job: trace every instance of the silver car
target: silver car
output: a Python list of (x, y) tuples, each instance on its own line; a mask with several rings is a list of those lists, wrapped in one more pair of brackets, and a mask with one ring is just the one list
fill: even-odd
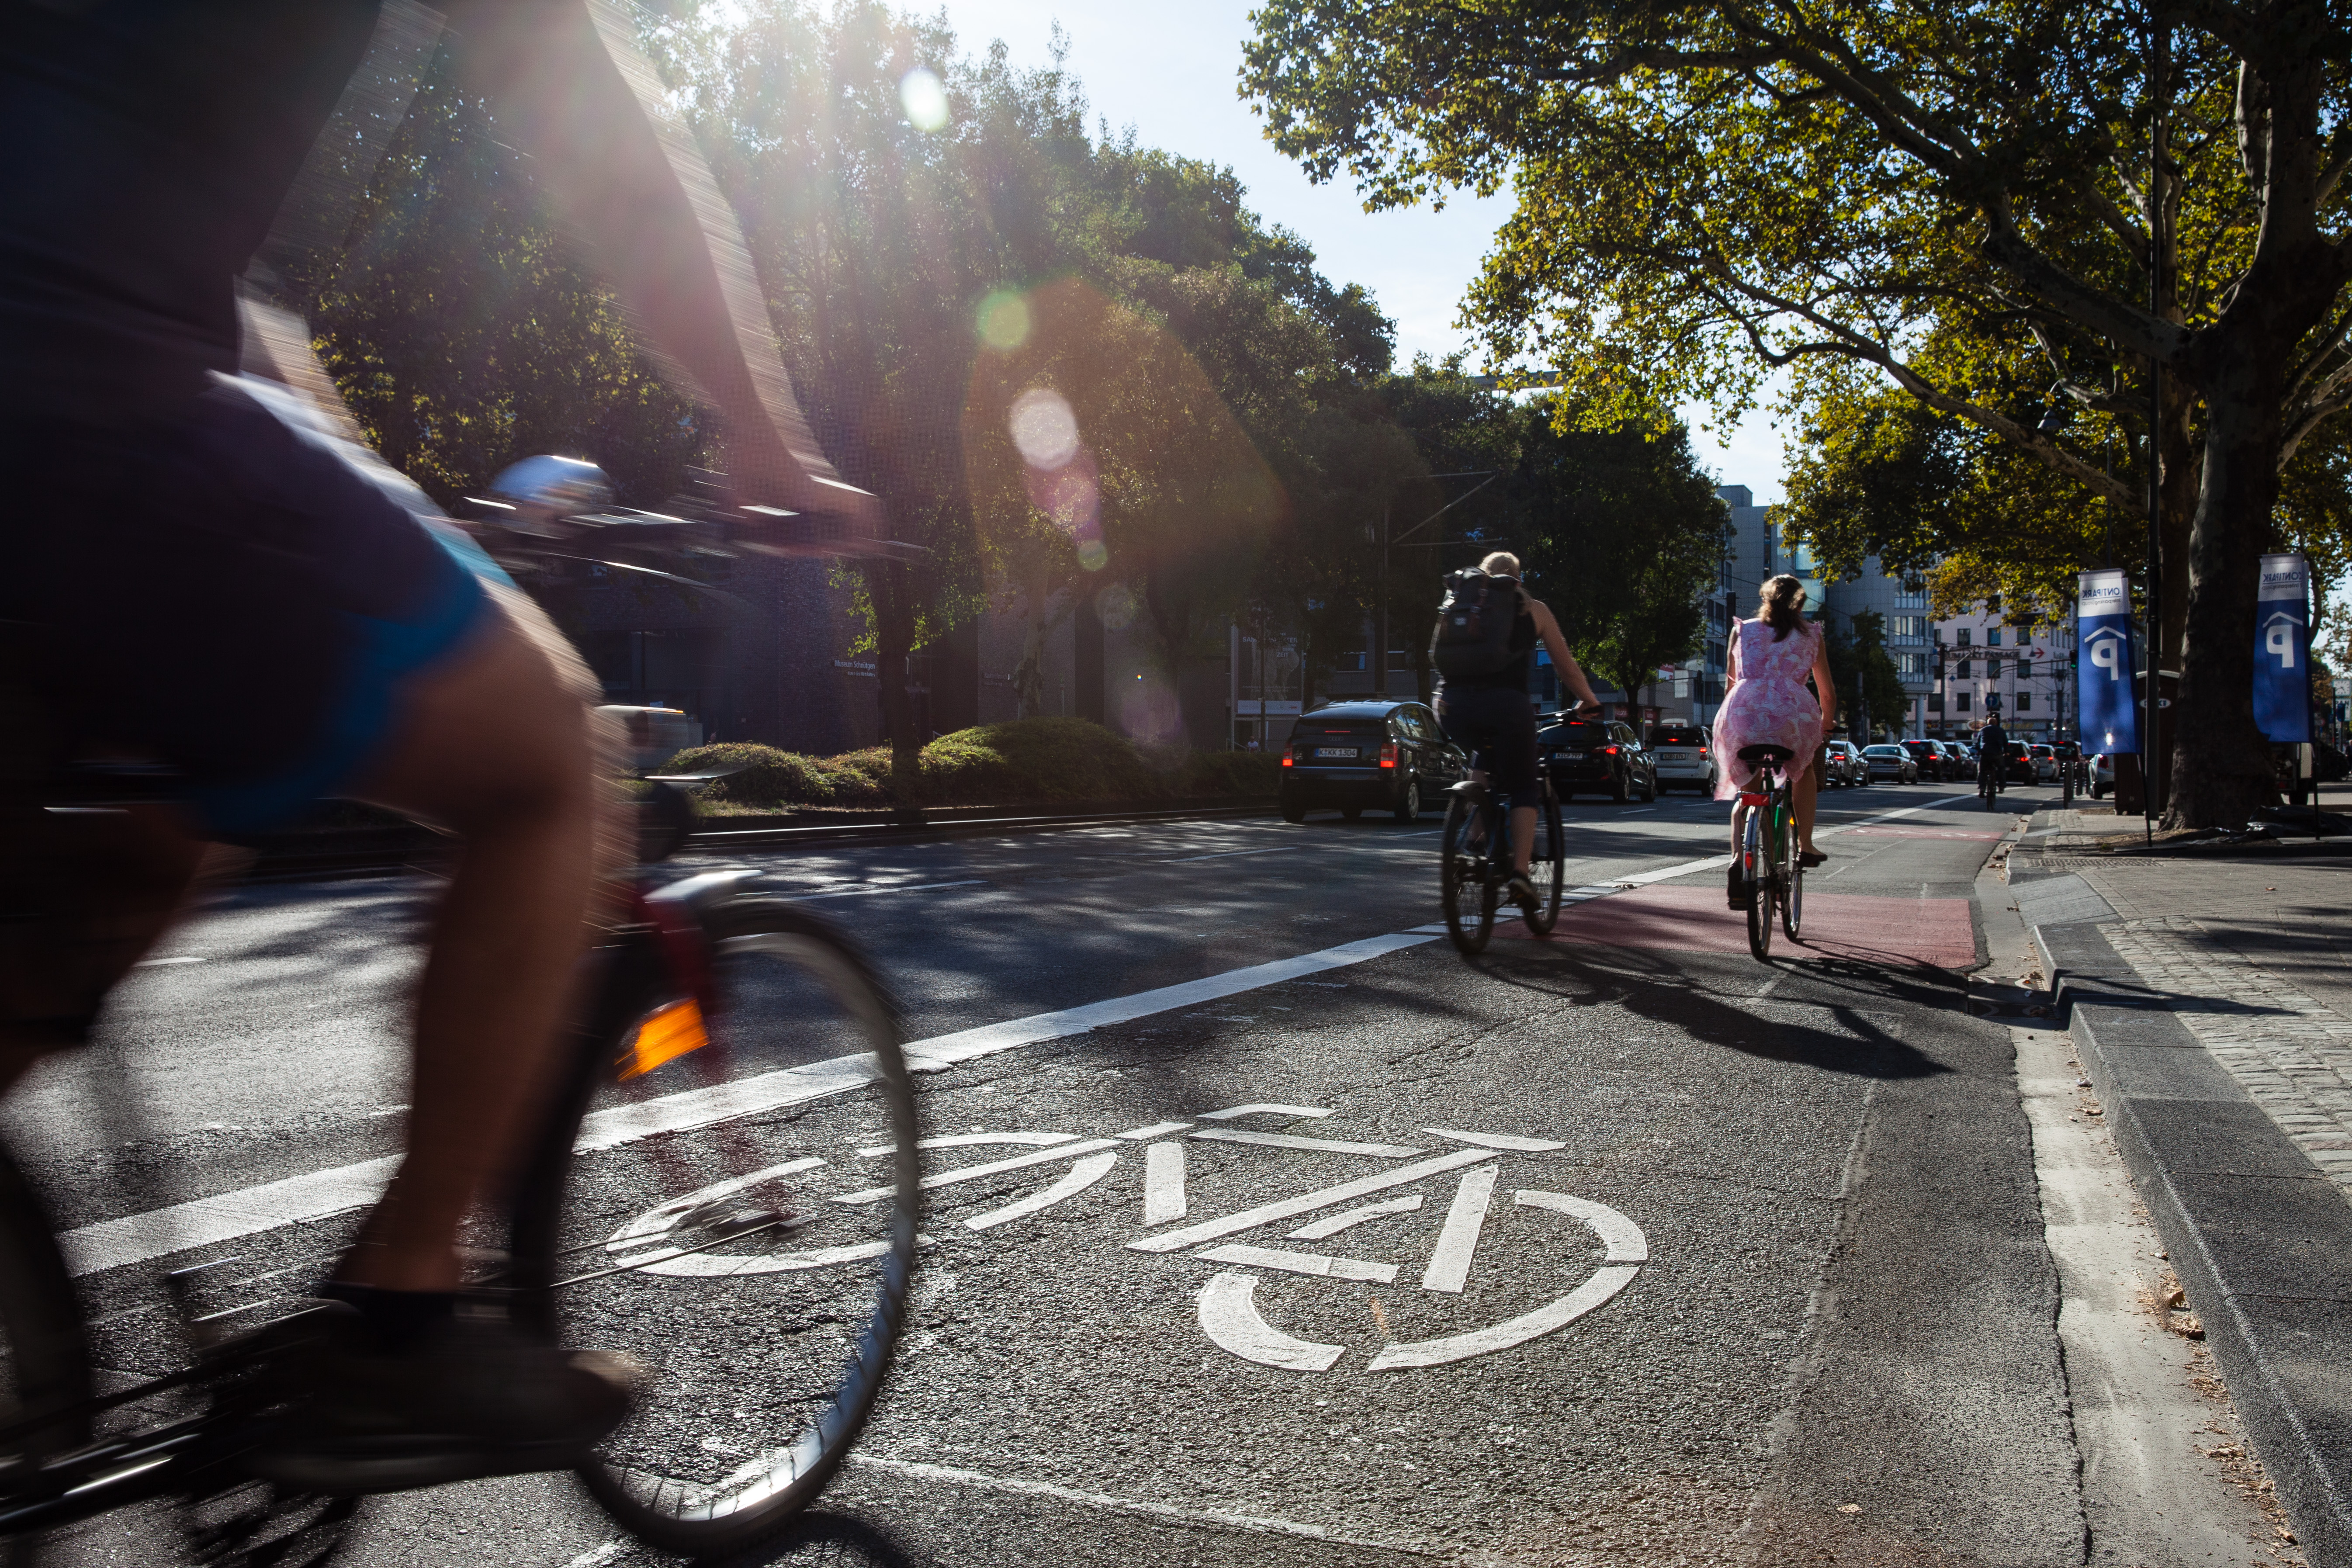
[(1661, 792), (1686, 786), (1704, 795), (1713, 795), (1718, 772), (1712, 753), (1709, 732), (1704, 725), (1662, 722), (1649, 726), (1648, 749), (1654, 765), (1657, 789)]
[(1917, 763), (1904, 747), (1895, 744), (1876, 744), (1863, 749), (1863, 756), (1868, 766), (1871, 782), (1885, 778), (1899, 784), (1913, 784), (1918, 782), (1919, 775)]

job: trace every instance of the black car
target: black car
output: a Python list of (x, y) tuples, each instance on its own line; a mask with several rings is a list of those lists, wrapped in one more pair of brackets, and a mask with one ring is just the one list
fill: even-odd
[(1654, 763), (1630, 725), (1615, 721), (1572, 720), (1539, 728), (1537, 743), (1558, 795), (1563, 802), (1578, 793), (1605, 793), (1620, 804), (1635, 797), (1646, 801), (1655, 801), (1658, 784)]
[(1917, 765), (1919, 778), (1927, 780), (1941, 780), (1948, 777), (1948, 764), (1940, 750), (1934, 742), (1922, 739), (1915, 739), (1898, 742), (1911, 755)]
[(1281, 809), (1286, 821), (1297, 824), (1311, 808), (1337, 807), (1351, 822), (1370, 807), (1390, 811), (1401, 821), (1412, 821), (1425, 808), (1437, 805), (1444, 791), (1466, 775), (1466, 755), (1448, 740), (1433, 711), (1419, 702), (1372, 700), (1335, 703), (1299, 718), (1282, 757)]

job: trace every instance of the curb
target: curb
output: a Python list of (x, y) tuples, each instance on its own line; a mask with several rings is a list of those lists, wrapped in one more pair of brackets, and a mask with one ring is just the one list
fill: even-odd
[(2205, 1332), (2241, 1415), (2313, 1568), (2352, 1568), (2352, 1205), (2173, 1015), (2177, 998), (2148, 989), (2095, 927), (2098, 918), (2070, 898), (2031, 931), (2052, 994), (2052, 1014), (2067, 1026), (2106, 1111), (2106, 1121)]

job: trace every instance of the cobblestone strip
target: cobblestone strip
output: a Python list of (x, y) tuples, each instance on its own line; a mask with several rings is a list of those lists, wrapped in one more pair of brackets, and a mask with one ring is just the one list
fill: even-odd
[(2110, 942), (2154, 991), (2171, 995), (2202, 1000), (2221, 1010), (2180, 1009), (2173, 1015), (2236, 1077), (2251, 1096), (2352, 1202), (2352, 1022), (2235, 952), (2208, 944), (2200, 923), (2184, 917), (2126, 920), (2105, 928)]

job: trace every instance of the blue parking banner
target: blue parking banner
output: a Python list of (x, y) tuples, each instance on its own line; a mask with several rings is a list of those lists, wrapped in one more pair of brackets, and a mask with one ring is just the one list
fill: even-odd
[(2079, 574), (2077, 641), (2079, 736), (2085, 752), (2114, 755), (2138, 752), (2130, 592), (2126, 574), (2122, 569), (2101, 569)]
[(2310, 742), (2307, 594), (2308, 565), (2299, 552), (2262, 555), (2256, 609), (2256, 638), (2252, 700), (2257, 725), (2267, 739), (2282, 744)]

